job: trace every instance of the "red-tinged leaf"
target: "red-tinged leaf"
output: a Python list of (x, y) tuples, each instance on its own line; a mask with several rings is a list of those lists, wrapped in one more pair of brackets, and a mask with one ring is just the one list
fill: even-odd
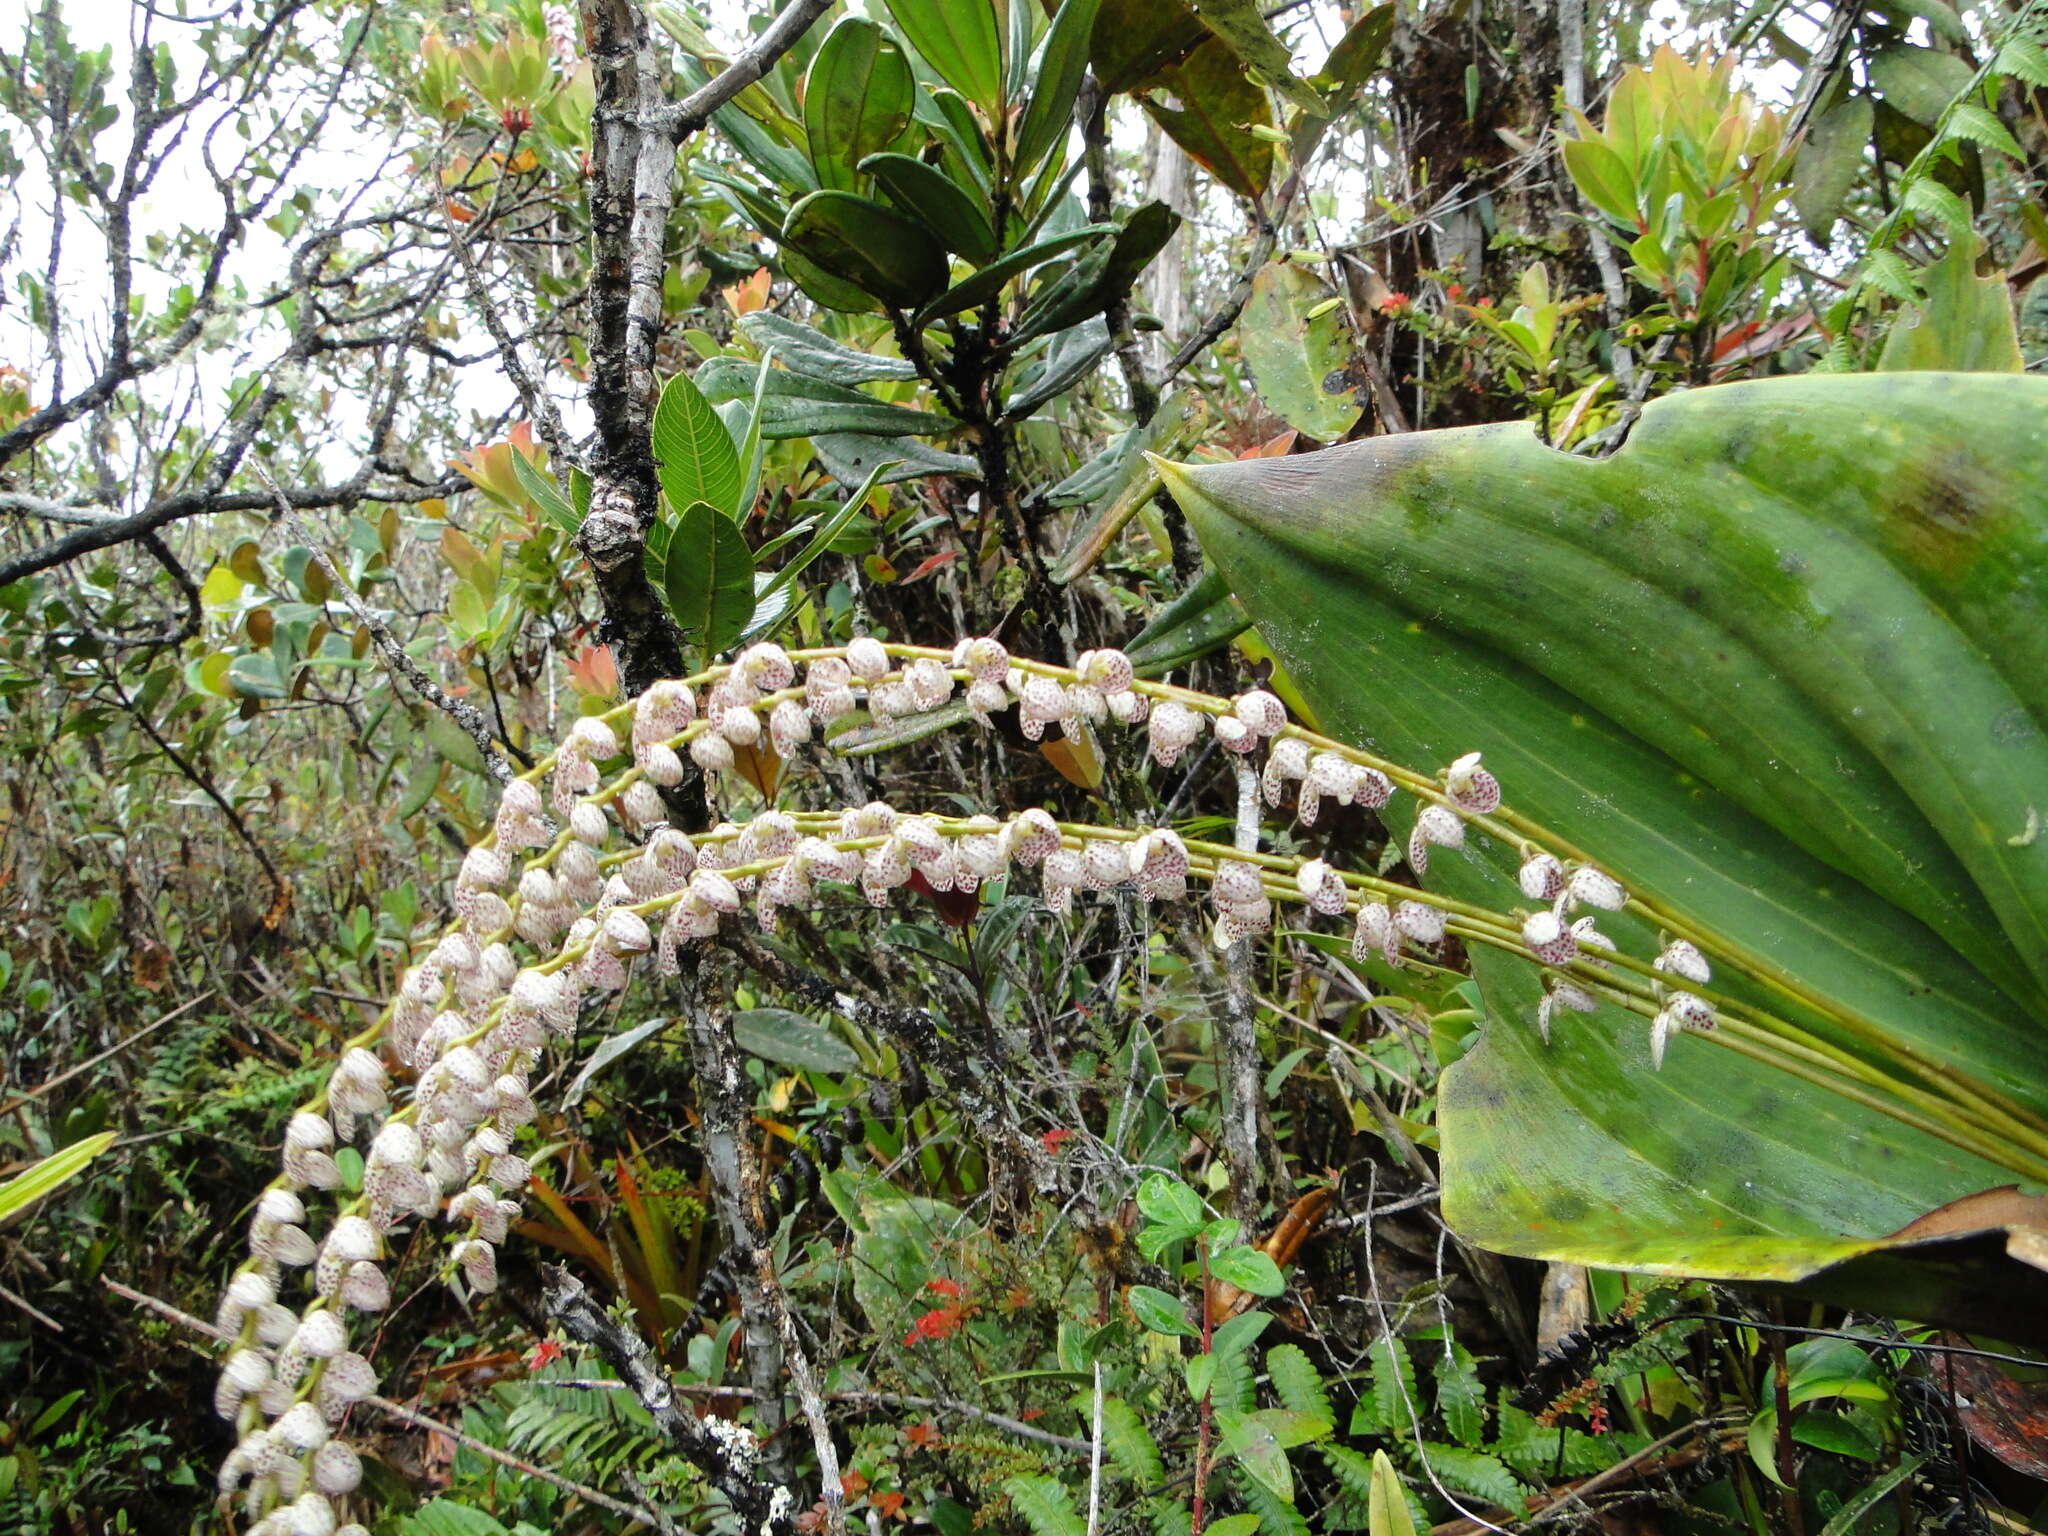
[(1263, 444), (1243, 451), (1236, 456), (1240, 460), (1288, 456), (1299, 435), (1298, 431), (1290, 428)]
[(944, 1444), (938, 1426), (928, 1421), (908, 1426), (904, 1432), (906, 1439), (913, 1449), (942, 1449)]
[(930, 900), (942, 922), (951, 927), (964, 928), (974, 921), (980, 910), (980, 898), (978, 892), (938, 891), (926, 880), (921, 871), (913, 870), (907, 883), (907, 887)]
[(903, 1518), (903, 1510), (907, 1496), (899, 1490), (874, 1494), (870, 1502), (873, 1508), (885, 1518)]
[(910, 574), (902, 579), (902, 584), (907, 585), (915, 582), (934, 571), (940, 569), (956, 560), (959, 555), (959, 550), (948, 550), (928, 557), (917, 565)]
[(863, 558), (863, 567), (869, 577), (880, 584), (890, 584), (897, 580), (896, 568), (885, 558), (879, 554), (871, 553)]

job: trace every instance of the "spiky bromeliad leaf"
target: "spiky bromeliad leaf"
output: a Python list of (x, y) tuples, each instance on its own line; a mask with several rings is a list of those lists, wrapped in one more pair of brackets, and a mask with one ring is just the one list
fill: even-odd
[[(1664, 907), (1797, 985), (1808, 1005), (1754, 980), (1717, 974), (1715, 984), (1853, 1052), (1848, 1017), (1993, 1086), (2034, 1116), (2048, 1108), (2048, 837), (2035, 836), (2048, 801), (2048, 380), (1923, 373), (1786, 379), (1697, 390), (1651, 405), (1620, 452), (1598, 461), (1549, 450), (1521, 423), (1374, 439), (1312, 455), (1164, 470), (1201, 539), (1328, 730), (1425, 769), (1480, 748), (1519, 812), (1594, 856)], [(1773, 1067), (1688, 1039), (1653, 1073), (1640, 1020), (1611, 1009), (1571, 1019), (1546, 1050), (1534, 1029), (1538, 973), (1510, 956), (1474, 957), (1491, 1019), (1481, 1045), (1446, 1072), (1441, 1099), (1446, 1214), (1466, 1238), (1509, 1253), (1696, 1274), (1790, 1281), (1863, 1252), (1936, 1207), (2013, 1181), (2006, 1169)], [(1478, 838), (1468, 854), (1432, 863), (1432, 884), (1504, 911), (1522, 902), (1510, 879), (1516, 851)], [(1623, 947), (1654, 953), (1657, 934), (1628, 918), (1610, 925)]]

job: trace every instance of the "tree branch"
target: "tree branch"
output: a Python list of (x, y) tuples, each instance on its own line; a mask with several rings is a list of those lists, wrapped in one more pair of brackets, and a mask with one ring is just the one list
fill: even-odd
[(664, 125), (677, 143), (701, 129), (713, 113), (747, 87), (761, 79), (829, 8), (832, 0), (793, 0), (753, 43), (707, 84), (676, 106)]
[(392, 669), (407, 680), (424, 699), (455, 721), (475, 742), (486, 768), (502, 785), (514, 777), (511, 766), (495, 746), (489, 720), (475, 706), (449, 695), (404, 649), (388, 626), (371, 611), (331, 560), (324, 547), (260, 465), (254, 471), (270, 488), (282, 521), (290, 527), (328, 577), (334, 592), (364, 626)]
[(662, 1434), (703, 1473), (733, 1507), (745, 1532), (790, 1536), (794, 1496), (785, 1489), (758, 1482), (754, 1474), (760, 1452), (752, 1434), (725, 1419), (699, 1419), (694, 1412), (678, 1406), (675, 1388), (652, 1361), (646, 1342), (604, 1314), (581, 1282), (561, 1266), (542, 1264), (546, 1311), (570, 1338), (595, 1348), (634, 1394)]

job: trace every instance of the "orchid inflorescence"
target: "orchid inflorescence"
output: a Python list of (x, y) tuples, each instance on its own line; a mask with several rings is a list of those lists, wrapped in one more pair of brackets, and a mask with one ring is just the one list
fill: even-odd
[[(1291, 724), (1280, 698), (1260, 688), (1227, 700), (1138, 679), (1120, 651), (1087, 651), (1071, 669), (1015, 658), (986, 636), (945, 652), (869, 639), (796, 653), (762, 643), (692, 679), (662, 681), (611, 713), (578, 719), (552, 758), (505, 786), (491, 833), (465, 856), (451, 893), (457, 920), (408, 971), (382, 1017), (346, 1046), (324, 1090), (288, 1122), (281, 1176), (256, 1204), (245, 1261), (221, 1300), (217, 1324), (236, 1338), (223, 1363), (215, 1406), (242, 1436), (219, 1473), (223, 1498), (241, 1493), (257, 1536), (360, 1536), (343, 1522), (362, 1467), (340, 1434), (378, 1380), (367, 1358), (350, 1348), (350, 1316), (381, 1312), (392, 1294), (383, 1263), (399, 1228), (438, 1218), (452, 1229), (445, 1268), (475, 1294), (496, 1289), (496, 1255), (532, 1170), (516, 1139), (537, 1114), (530, 1081), (550, 1036), (572, 1034), (585, 994), (623, 989), (638, 963), (674, 975), (683, 946), (711, 939), (745, 913), (772, 932), (782, 911), (816, 904), (822, 885), (849, 887), (878, 908), (914, 878), (931, 891), (969, 893), (1018, 869), (1035, 870), (1046, 908), (1067, 913), (1077, 892), (1129, 889), (1146, 902), (1182, 900), (1191, 881), (1207, 884), (1219, 947), (1271, 932), (1276, 902), (1352, 922), (1352, 954), (1398, 965), (1453, 938), (1508, 950), (1541, 965), (1547, 983), (1536, 1022), (1547, 1041), (1555, 1014), (1615, 1002), (1650, 1017), (1655, 1061), (1678, 1030), (1713, 1028), (1717, 1009), (1699, 994), (1711, 971), (1696, 945), (1676, 939), (1649, 965), (1621, 958), (1592, 915), (1629, 904), (1622, 885), (1592, 864), (1533, 846), (1525, 833), (1498, 821), (1501, 787), (1472, 753), (1431, 779)], [(1169, 768), (1205, 734), (1256, 774), (1267, 806), (1294, 796), (1300, 824), (1313, 825), (1326, 801), (1381, 809), (1403, 790), (1420, 799), (1406, 853), (1419, 876), (1435, 848), (1461, 849), (1474, 826), (1525, 850), (1518, 883), (1535, 908), (1512, 916), (1329, 864), (1184, 838), (1169, 827), (1131, 829), (1061, 822), (1039, 807), (1005, 818), (906, 813), (882, 802), (829, 811), (766, 807), (693, 836), (673, 826), (663, 792), (683, 783), (686, 758), (712, 777), (735, 767), (742, 748), (788, 757), (863, 703), (875, 721), (931, 714), (963, 690), (968, 712), (983, 723), (1013, 706), (1025, 737), (1076, 736), (1106, 721), (1144, 728), (1151, 760)], [(336, 1148), (365, 1140), (360, 1194), (349, 1195)], [(339, 1205), (317, 1241), (311, 1206), (330, 1194)], [(309, 1271), (302, 1304), (287, 1300), (289, 1272)], [(394, 1107), (394, 1077), (412, 1074), (410, 1101)], [(607, 784), (603, 764), (632, 758)]]

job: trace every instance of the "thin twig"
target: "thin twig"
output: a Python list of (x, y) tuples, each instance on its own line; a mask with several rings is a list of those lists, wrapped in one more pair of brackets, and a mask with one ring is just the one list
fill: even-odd
[(333, 590), (367, 630), (393, 670), (406, 679), (423, 698), (454, 720), (476, 744), (486, 768), (502, 785), (514, 777), (511, 766), (495, 746), (490, 722), (475, 706), (451, 696), (409, 656), (390, 629), (355, 592), (315, 536), (260, 463), (250, 466), (274, 497), (279, 517), (309, 549), (329, 580)]
[(829, 8), (832, 0), (793, 0), (748, 49), (739, 54), (713, 79), (676, 106), (665, 127), (677, 142), (700, 129), (715, 111), (765, 75)]
[[(1044, 1430), (1015, 1418), (954, 1399), (868, 1390), (844, 1390), (820, 1394), (823, 1400), (853, 1406), (869, 1406), (885, 1408), (917, 1408), (974, 1419), (1026, 1439), (1077, 1454), (1087, 1454), (1091, 1449), (1090, 1442)], [(715, 1398), (728, 1396), (751, 1400), (755, 1395), (751, 1388), (732, 1384), (676, 1383), (671, 1387), (678, 1394)], [(597, 1378), (553, 1381), (550, 1386), (603, 1391), (627, 1390), (624, 1383), (611, 1379)]]
[(0, 1107), (0, 1116), (11, 1114), (71, 1079), (113, 1056), (120, 1054), (156, 1030), (170, 1023), (216, 995), (213, 989), (208, 989), (102, 1051), (43, 1082)]

